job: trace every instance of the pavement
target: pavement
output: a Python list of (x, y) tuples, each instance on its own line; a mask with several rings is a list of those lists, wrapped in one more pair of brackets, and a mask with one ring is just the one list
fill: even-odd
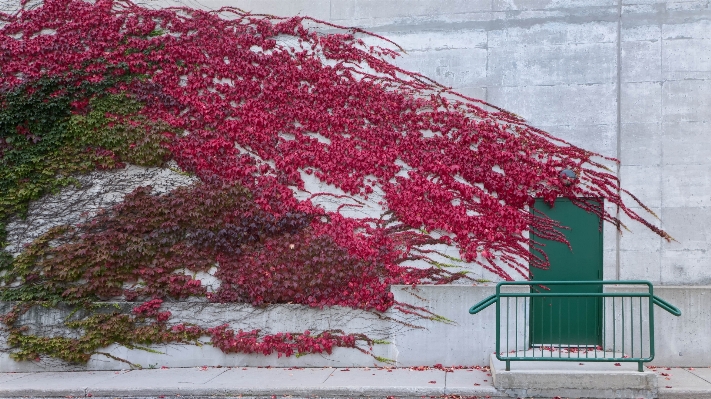
[[(508, 397), (494, 388), (489, 367), (452, 368), (423, 366), (404, 368), (303, 368), (239, 367), (160, 368), (137, 370), (65, 372), (0, 373), (0, 398), (34, 397), (91, 398), (142, 398), (209, 397), (267, 397), (273, 399), (284, 397), (297, 398), (333, 398), (356, 397), (386, 398), (390, 397), (409, 398), (437, 397), (447, 399)], [(660, 399), (711, 399), (711, 368), (651, 368), (658, 376)]]

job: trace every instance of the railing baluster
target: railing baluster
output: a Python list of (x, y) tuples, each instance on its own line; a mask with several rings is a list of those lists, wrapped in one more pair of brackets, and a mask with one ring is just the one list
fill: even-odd
[(518, 297), (519, 296), (515, 297), (515, 348), (517, 356), (518, 356), (518, 306)]
[[(542, 319), (544, 317), (543, 304), (545, 300), (545, 297), (542, 297), (540, 301), (539, 300), (540, 306), (541, 311), (540, 313)], [(541, 325), (541, 329), (540, 333), (539, 340), (542, 341), (543, 335), (543, 331), (544, 327), (542, 322)], [(540, 348), (540, 354), (542, 358), (543, 356), (543, 348), (544, 344), (541, 342), (540, 344), (539, 342)]]
[(602, 358), (606, 357), (605, 352), (606, 354), (606, 314), (605, 307), (606, 309), (607, 298), (603, 297), (601, 303), (602, 307), (601, 312), (602, 310), (602, 317), (601, 336), (602, 334), (601, 340)]
[(642, 324), (642, 297), (639, 297), (639, 357), (644, 357), (644, 324)]
[[(524, 297), (524, 340), (523, 344), (524, 348), (524, 356), (528, 355), (527, 354), (528, 348), (530, 345), (530, 341), (526, 341), (528, 330), (530, 326), (530, 316), (528, 312), (528, 303), (529, 299)], [(529, 338), (530, 340), (530, 335)]]
[(631, 296), (630, 299), (630, 328), (631, 348), (631, 357), (634, 357), (634, 319), (633, 304), (633, 300)]
[(559, 337), (558, 342), (559, 340), (558, 351), (558, 357), (560, 358), (562, 355), (562, 305), (563, 301), (561, 301), (558, 305), (558, 311), (559, 309), (558, 315)]
[(588, 350), (589, 342), (589, 338), (587, 335), (589, 334), (588, 323), (588, 298), (583, 298), (583, 299), (585, 303), (585, 332), (586, 336), (585, 349), (585, 357), (588, 358)]
[(576, 340), (577, 344), (577, 357), (580, 358), (580, 318), (579, 320), (580, 314), (580, 301), (578, 300), (577, 299), (576, 303), (577, 329), (577, 335), (578, 339)]
[(555, 297), (551, 297), (551, 302), (549, 306), (548, 313), (550, 315), (548, 319), (550, 320), (549, 327), (550, 333), (547, 335), (550, 337), (548, 340), (550, 343), (548, 345), (550, 348), (550, 357), (553, 357), (553, 303), (554, 305), (556, 299)]
[(613, 341), (613, 345), (612, 358), (616, 357), (616, 322), (615, 301), (616, 297), (612, 297), (612, 314), (613, 334), (612, 333)]
[(598, 318), (599, 314), (598, 309), (598, 305), (599, 299), (595, 297), (595, 301), (593, 303), (593, 312), (595, 316), (595, 321), (593, 324), (594, 329), (592, 339), (593, 345), (593, 354), (594, 358), (597, 358), (598, 333), (599, 324), (598, 323)]
[[(567, 327), (568, 337), (570, 337), (570, 308), (572, 307), (569, 301), (567, 310), (568, 314), (567, 321), (568, 319)], [(571, 356), (570, 351), (570, 342), (568, 342), (567, 346), (567, 350), (568, 358), (572, 357)]]
[(625, 355), (625, 297), (622, 297), (622, 347), (622, 351), (620, 355), (620, 357), (624, 357)]
[(531, 298), (530, 307), (530, 311), (532, 314), (531, 318), (532, 322), (532, 328), (530, 331), (531, 334), (530, 341), (532, 352), (532, 356), (535, 357), (535, 347), (537, 339), (538, 334), (537, 333), (537, 317), (538, 319), (537, 308), (533, 298)]

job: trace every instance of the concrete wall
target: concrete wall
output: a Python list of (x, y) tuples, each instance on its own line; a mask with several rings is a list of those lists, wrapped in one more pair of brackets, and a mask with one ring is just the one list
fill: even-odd
[(667, 243), (636, 223), (629, 223), (632, 232), (619, 236), (609, 226), (605, 231), (605, 279), (644, 279), (667, 285), (711, 285), (711, 128), (711, 7), (707, 0), (392, 0), (146, 0), (147, 5), (157, 7), (175, 3), (214, 9), (225, 4), (256, 12), (286, 16), (302, 14), (340, 24), (367, 28), (401, 44), (407, 52), (397, 61), (402, 67), (420, 72), (466, 94), (478, 97), (517, 113), (535, 124), (579, 146), (621, 159), (621, 182), (659, 215), (660, 223), (678, 242)]
[[(295, 305), (273, 305), (262, 309), (240, 304), (173, 303), (166, 306), (174, 314), (169, 322), (188, 321), (207, 327), (229, 323), (233, 328), (260, 329), (265, 333), (281, 331), (302, 331), (309, 329), (316, 332), (331, 328), (339, 328), (352, 333), (365, 333), (374, 338), (388, 340), (389, 344), (374, 345), (373, 350), (376, 355), (394, 360), (398, 366), (441, 365), (488, 365), (489, 355), (495, 351), (495, 311), (493, 306), (475, 315), (469, 315), (468, 308), (495, 292), (494, 286), (420, 286), (414, 289), (408, 286), (392, 287), (396, 300), (423, 307), (450, 320), (451, 323), (411, 318), (394, 311), (387, 314), (391, 319), (381, 318), (372, 313), (337, 307), (321, 310)], [(711, 342), (708, 338), (711, 327), (711, 287), (668, 287), (657, 288), (654, 293), (682, 310), (682, 317), (675, 317), (659, 308), (655, 309), (656, 356), (651, 365), (707, 367), (711, 358)], [(373, 357), (352, 349), (337, 348), (332, 355), (308, 355), (300, 357), (279, 358), (274, 354), (269, 356), (236, 354), (226, 355), (212, 346), (176, 345), (153, 346), (155, 353), (113, 345), (104, 351), (145, 367), (242, 366), (316, 367), (333, 366), (350, 367), (380, 364)], [(76, 370), (108, 370), (127, 369), (129, 365), (98, 355), (93, 357), (86, 366), (68, 365), (52, 359), (44, 358), (39, 362), (16, 362), (9, 358), (3, 334), (0, 330), (0, 372)], [(28, 317), (31, 321), (30, 328), (41, 327), (56, 335), (70, 310), (58, 311), (36, 308)], [(123, 304), (128, 312), (133, 305)], [(7, 305), (0, 302), (0, 312)], [(610, 291), (621, 291), (612, 287)]]

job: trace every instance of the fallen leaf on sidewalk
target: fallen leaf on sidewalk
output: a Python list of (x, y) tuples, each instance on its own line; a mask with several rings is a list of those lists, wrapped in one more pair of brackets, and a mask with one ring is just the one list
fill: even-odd
[(615, 363), (614, 366), (621, 366), (621, 364), (619, 363)]
[(427, 382), (431, 384), (436, 384), (436, 381), (434, 380)]
[(665, 386), (665, 388), (672, 388), (672, 386)]

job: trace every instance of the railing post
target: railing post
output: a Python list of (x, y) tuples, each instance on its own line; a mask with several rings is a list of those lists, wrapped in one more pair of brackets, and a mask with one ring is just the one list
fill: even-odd
[(648, 282), (648, 297), (649, 319), (650, 349), (650, 353), (649, 360), (653, 359), (655, 355), (655, 345), (654, 322), (654, 295), (653, 288), (652, 284)]
[[(501, 336), (500, 327), (500, 316), (501, 318), (500, 311), (500, 301), (501, 303), (500, 291), (501, 283), (498, 283), (496, 287), (496, 295), (498, 300), (496, 302), (496, 355), (498, 359), (500, 356), (500, 334)], [(508, 371), (508, 366), (507, 369)]]

